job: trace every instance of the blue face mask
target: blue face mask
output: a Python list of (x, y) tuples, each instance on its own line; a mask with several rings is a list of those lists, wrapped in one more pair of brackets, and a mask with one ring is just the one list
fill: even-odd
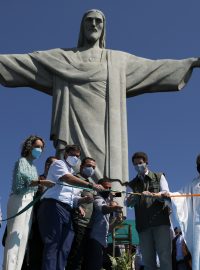
[(146, 172), (147, 168), (147, 164), (145, 163), (140, 164), (134, 165), (135, 170), (140, 174), (144, 174)]
[(94, 173), (95, 169), (94, 171), (93, 167), (85, 167), (82, 169), (82, 173), (87, 177), (91, 177)]
[(41, 148), (33, 148), (31, 153), (33, 158), (37, 159), (41, 156), (42, 150)]

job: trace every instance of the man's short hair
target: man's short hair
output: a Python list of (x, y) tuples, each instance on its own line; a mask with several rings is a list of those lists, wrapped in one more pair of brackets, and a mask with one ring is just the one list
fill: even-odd
[(84, 165), (86, 162), (86, 160), (90, 160), (96, 162), (96, 160), (90, 157), (84, 157), (86, 158), (82, 159), (81, 165)]
[(79, 145), (77, 145), (73, 144), (75, 145), (67, 145), (65, 148), (65, 153), (68, 153), (72, 151), (79, 151), (81, 154), (81, 149)]
[(148, 163), (148, 157), (146, 153), (144, 152), (135, 152), (132, 157), (132, 161), (134, 164), (134, 159), (138, 158), (143, 159), (145, 163)]
[(101, 184), (106, 182), (107, 184), (107, 182), (111, 183), (110, 177), (109, 179), (106, 175), (105, 177), (98, 180), (98, 184)]
[(50, 156), (46, 159), (45, 164), (45, 166), (49, 166), (50, 168), (50, 165), (54, 162), (52, 161), (59, 159), (55, 156)]

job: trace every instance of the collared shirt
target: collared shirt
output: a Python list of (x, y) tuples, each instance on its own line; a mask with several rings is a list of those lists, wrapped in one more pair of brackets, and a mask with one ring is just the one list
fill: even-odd
[(62, 181), (59, 181), (61, 177), (67, 174), (73, 174), (74, 172), (73, 170), (65, 161), (61, 160), (56, 160), (50, 167), (48, 172), (47, 179), (52, 181), (56, 183), (56, 185), (48, 189), (42, 197), (42, 199), (47, 198), (55, 199), (71, 206), (72, 207), (76, 207), (78, 196), (77, 198), (74, 194), (74, 188), (69, 186)]
[(109, 220), (110, 214), (103, 214), (102, 209), (103, 206), (107, 205), (107, 203), (105, 199), (100, 196), (96, 196), (94, 202), (94, 211), (92, 216), (92, 220), (91, 222), (92, 226), (90, 236), (90, 238), (94, 239), (99, 242), (102, 246), (106, 247), (107, 245), (107, 239), (109, 228)]
[[(166, 179), (164, 175), (162, 173), (160, 180), (160, 189), (161, 193), (163, 191), (168, 191), (169, 193), (169, 187)], [(144, 176), (143, 175), (139, 175), (138, 173), (138, 177), (142, 180), (144, 179)], [(148, 169), (145, 173), (145, 175), (148, 175), (149, 171)]]

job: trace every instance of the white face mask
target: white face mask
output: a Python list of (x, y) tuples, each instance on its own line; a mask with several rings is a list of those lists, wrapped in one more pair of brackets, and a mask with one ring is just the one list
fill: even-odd
[(145, 173), (147, 168), (147, 164), (145, 163), (140, 164), (134, 165), (135, 170), (140, 174), (144, 174)]
[(69, 165), (73, 167), (77, 165), (79, 161), (79, 158), (75, 156), (68, 156), (66, 159), (66, 161)]

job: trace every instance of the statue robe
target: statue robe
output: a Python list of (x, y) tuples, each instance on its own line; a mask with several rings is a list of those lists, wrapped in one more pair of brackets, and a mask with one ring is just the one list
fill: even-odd
[[(182, 233), (188, 248), (192, 256), (192, 270), (199, 270), (200, 268), (200, 197), (172, 197), (172, 203), (173, 211), (178, 221), (182, 231)], [(173, 195), (177, 194), (200, 194), (200, 175), (190, 183), (190, 184), (183, 188), (178, 192), (172, 193)]]
[[(51, 139), (55, 141), (60, 140), (70, 144), (80, 144), (84, 156), (90, 156), (94, 158), (97, 164), (96, 175), (98, 179), (104, 175), (112, 178), (119, 179), (123, 182), (129, 181), (128, 171), (127, 117), (126, 106), (126, 97), (131, 97), (145, 93), (180, 90), (183, 87), (188, 79), (192, 69), (191, 65), (197, 58), (191, 58), (183, 60), (151, 60), (138, 57), (124, 52), (111, 50), (103, 50), (106, 60), (101, 62), (82, 62), (78, 49), (52, 49), (54, 50), (43, 51), (19, 55), (0, 55), (0, 83), (5, 86), (10, 87), (24, 87), (29, 86), (45, 93), (53, 96), (51, 135)], [(113, 187), (117, 189), (121, 188), (119, 184), (115, 183)]]

